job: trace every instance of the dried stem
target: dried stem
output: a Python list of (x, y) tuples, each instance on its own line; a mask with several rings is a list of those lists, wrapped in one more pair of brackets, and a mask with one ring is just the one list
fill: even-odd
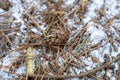
[[(120, 55), (118, 56), (110, 62), (107, 63), (98, 68), (94, 69), (84, 73), (73, 75), (44, 75), (44, 79), (45, 78), (48, 78), (51, 79), (49, 78), (54, 79), (67, 78), (78, 78), (89, 75), (90, 74), (94, 73), (105, 68), (109, 66), (114, 62), (118, 61), (120, 59)], [(27, 75), (30, 77), (36, 77), (41, 78), (43, 75)], [(25, 76), (24, 74), (23, 76)]]

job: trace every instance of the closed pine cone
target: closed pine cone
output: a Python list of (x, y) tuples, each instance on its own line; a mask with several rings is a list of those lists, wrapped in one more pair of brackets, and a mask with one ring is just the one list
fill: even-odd
[(70, 33), (68, 29), (58, 28), (60, 29), (52, 28), (50, 32), (49, 30), (49, 34), (42, 39), (41, 43), (45, 45), (55, 45), (53, 46), (65, 45), (66, 41), (68, 40), (69, 36)]

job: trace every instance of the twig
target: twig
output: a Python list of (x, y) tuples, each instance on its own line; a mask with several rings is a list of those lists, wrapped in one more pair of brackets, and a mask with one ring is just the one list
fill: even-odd
[(38, 23), (39, 22), (37, 22), (32, 18), (30, 18), (34, 24), (37, 29), (40, 30), (43, 34), (43, 31), (41, 27)]
[(15, 51), (27, 48), (29, 46), (27, 46), (23, 47), (16, 48), (13, 50), (11, 50), (2, 54), (1, 56), (0, 54), (0, 59), (6, 55), (14, 51)]
[(0, 32), (5, 32), (15, 30), (21, 30), (18, 28), (8, 28), (10, 29), (0, 30)]
[[(8, 41), (11, 46), (12, 46), (13, 43), (12, 42), (9, 38), (8, 34), (7, 36), (3, 31), (2, 34), (7, 40), (7, 43)], [(6, 44), (6, 46), (7, 46), (7, 45)]]
[[(89, 75), (90, 74), (94, 73), (105, 68), (109, 66), (114, 62), (118, 61), (120, 59), (120, 55), (118, 56), (110, 62), (107, 63), (98, 68), (94, 69), (84, 73), (73, 75), (44, 75), (44, 77), (45, 78), (57, 79), (64, 78), (76, 78), (80, 77), (78, 78)], [(27, 75), (30, 77), (36, 77), (41, 78), (43, 75)], [(23, 76), (25, 76), (24, 74)]]
[(36, 22), (30, 14), (26, 13), (25, 14), (26, 16), (31, 19), (32, 22), (38, 30), (40, 30), (43, 34), (43, 31), (41, 27), (38, 23), (39, 22)]
[(45, 33), (49, 33), (48, 32), (52, 26), (54, 22), (55, 17), (53, 16), (51, 21), (49, 25), (48, 24), (48, 28), (46, 28), (46, 29), (43, 33), (42, 35), (47, 34)]
[(22, 44), (24, 45), (20, 44), (21, 47), (17, 48), (16, 48), (13, 50), (11, 50), (2, 54), (1, 56), (0, 54), (0, 59), (4, 56), (14, 51), (18, 51), (19, 50), (24, 49), (30, 46), (34, 46), (41, 45), (41, 43), (30, 43), (26, 44)]

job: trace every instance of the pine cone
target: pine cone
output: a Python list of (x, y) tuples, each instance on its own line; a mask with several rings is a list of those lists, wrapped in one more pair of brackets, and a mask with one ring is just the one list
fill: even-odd
[(9, 0), (0, 0), (0, 8), (4, 9), (4, 10), (8, 11), (11, 6), (12, 8), (12, 3), (9, 2)]
[(61, 45), (65, 45), (66, 41), (68, 40), (69, 36), (70, 33), (68, 29), (65, 29), (67, 30), (60, 28), (62, 29), (57, 29), (53, 28), (50, 32), (50, 34), (46, 36), (42, 39), (41, 43), (45, 45), (52, 45), (56, 46)]

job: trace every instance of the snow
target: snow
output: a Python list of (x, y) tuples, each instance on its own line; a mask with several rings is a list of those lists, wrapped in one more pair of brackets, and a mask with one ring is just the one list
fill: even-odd
[(42, 5), (41, 7), (40, 5), (39, 11), (43, 11), (48, 8), (47, 7), (46, 5)]
[(0, 8), (0, 14), (4, 12), (4, 10)]
[(120, 54), (120, 46), (118, 47), (117, 47), (119, 51), (117, 52), (112, 52), (111, 55), (113, 57), (115, 57)]
[(102, 26), (92, 22), (91, 21), (88, 25), (87, 33), (89, 34), (90, 33), (91, 34), (90, 39), (92, 42), (92, 44), (96, 44), (100, 42), (101, 40), (106, 39), (106, 33), (103, 31)]
[(113, 76), (109, 79), (112, 80), (116, 80), (116, 78), (117, 77)]
[(19, 56), (19, 52), (14, 52), (16, 51), (12, 52), (9, 56), (8, 54), (7, 56), (3, 58), (2, 65), (5, 66), (11, 65), (11, 62), (15, 61)]
[(91, 55), (99, 59), (101, 61), (99, 62), (104, 62), (104, 58), (103, 53), (102, 55), (100, 51), (102, 50), (98, 51), (99, 50), (93, 50), (91, 53)]
[[(89, 52), (91, 56), (93, 56), (97, 58), (101, 63), (103, 63), (105, 62), (104, 55), (108, 55), (110, 59), (110, 61), (115, 57), (118, 55), (120, 55), (120, 45), (115, 44), (118, 49), (118, 51), (116, 52), (114, 51), (110, 52), (110, 48), (112, 45), (108, 42), (105, 41), (109, 38), (108, 37), (104, 30), (103, 26), (99, 24), (92, 21), (89, 21), (99, 16), (94, 12), (99, 9), (105, 4), (105, 10), (106, 16), (106, 17), (104, 17), (100, 20), (102, 23), (106, 23), (106, 19), (107, 16), (108, 19), (116, 15), (120, 14), (120, 8), (115, 8), (118, 6), (120, 6), (120, 1), (114, 0), (92, 0), (92, 3), (88, 5), (88, 9), (87, 13), (84, 14), (83, 22), (84, 24), (88, 23), (87, 28), (87, 33), (90, 34), (90, 39), (91, 43), (90, 44), (92, 45), (97, 44), (104, 41), (103, 46), (102, 46), (98, 49), (92, 50)], [(10, 0), (8, 1), (12, 2), (13, 6), (14, 7), (10, 8), (10, 12), (14, 18), (15, 19), (13, 22), (11, 26), (12, 28), (16, 27), (16, 23), (20, 23), (20, 29), (21, 33), (17, 33), (17, 35), (21, 36), (23, 34), (25, 35), (21, 37), (24, 39), (21, 39), (22, 41), (23, 44), (28, 36), (27, 30), (26, 32), (25, 27), (26, 29), (25, 23), (22, 18), (22, 14), (27, 6), (29, 6), (32, 2), (32, 6), (34, 6), (37, 10), (39, 12), (35, 12), (37, 13), (41, 12), (47, 9), (47, 7), (45, 4), (41, 5), (37, 0), (26, 0), (26, 2), (28, 5), (24, 6), (23, 5), (20, 0)], [(16, 60), (19, 56), (20, 53), (16, 51), (13, 52), (2, 58), (1, 62), (0, 60), (0, 65), (2, 65), (2, 67), (0, 70), (0, 76), (1, 76), (5, 79), (15, 77), (17, 77), (17, 75), (13, 74), (8, 75), (8, 73), (4, 72), (4, 70), (9, 71), (12, 62)], [(91, 70), (95, 68), (96, 68), (97, 64), (94, 62), (93, 62), (91, 57), (82, 56), (81, 58), (83, 63), (86, 65), (84, 68), (79, 69), (74, 67), (69, 69), (70, 73), (70, 74), (74, 75), (75, 73), (76, 72), (78, 74), (82, 72), (86, 72), (86, 70)], [(114, 37), (113, 37), (114, 39), (120, 36), (113, 27), (114, 26), (116, 26), (120, 31), (120, 19), (115, 19), (111, 24), (110, 29), (109, 29), (111, 33), (112, 33)], [(73, 21), (72, 19), (68, 18), (68, 20), (67, 25), (71, 27), (77, 28), (79, 31), (83, 25), (82, 24), (76, 25), (75, 22), (80, 22), (80, 21), (77, 15), (75, 15), (75, 19), (77, 20)], [(64, 4), (65, 4), (64, 7), (72, 6), (74, 4), (75, 0), (63, 0)], [(17, 69), (16, 73), (19, 74), (25, 73), (26, 66), (21, 66)], [(109, 70), (106, 75), (112, 80), (116, 80), (116, 77), (113, 75), (112, 70)], [(58, 59), (59, 66), (63, 66), (61, 65), (64, 64), (64, 58), (60, 57)], [(100, 71), (102, 72), (97, 72), (96, 76), (101, 77), (105, 74), (105, 71)], [(39, 33), (39, 31), (35, 28), (34, 27), (30, 30), (33, 31), (35, 33)], [(46, 28), (45, 23), (42, 23), (41, 27), (44, 31)], [(14, 42), (18, 44), (19, 43), (19, 39), (20, 38), (16, 37)], [(115, 69), (113, 70), (117, 71), (119, 66), (118, 67), (118, 63), (115, 63)], [(49, 62), (47, 61), (45, 61), (43, 65), (44, 66), (48, 66)], [(37, 54), (36, 55), (40, 54), (40, 51), (35, 50), (33, 51)], [(3, 14), (1, 13), (6, 12), (2, 9), (0, 9), (0, 14)], [(77, 58), (76, 60), (72, 55), (72, 57), (76, 63), (77, 62)], [(71, 80), (78, 80), (80, 79), (74, 78)], [(46, 56), (50, 57), (51, 55), (49, 54)], [(40, 60), (44, 60), (44, 58), (40, 58)], [(9, 66), (8, 68), (4, 68), (5, 66)], [(99, 64), (98, 66), (100, 66)], [(57, 0), (56, 1), (57, 3)], [(113, 48), (112, 49), (113, 51)], [(75, 72), (74, 71), (75, 69)]]
[(109, 77), (113, 76), (112, 75), (112, 70), (108, 70), (110, 71), (107, 71), (106, 75)]
[[(117, 11), (116, 6), (120, 4), (120, 3), (119, 3), (115, 0), (111, 0), (111, 2), (108, 1), (110, 0), (106, 0), (106, 7), (108, 7), (108, 10), (106, 12), (108, 16), (109, 19), (111, 17), (117, 15), (120, 13), (120, 10), (118, 10)], [(119, 8), (118, 7), (118, 9), (119, 9)]]
[(19, 0), (13, 0), (13, 5), (15, 6), (10, 9), (10, 10), (12, 13), (15, 19), (16, 19), (15, 22), (19, 22), (23, 19), (20, 19), (21, 15), (23, 11), (24, 10), (22, 5)]
[[(11, 80), (9, 79), (15, 78), (18, 76), (14, 74), (9, 74), (5, 72), (0, 72), (0, 76), (1, 74), (0, 79), (2, 80), (6, 79), (7, 80)], [(2, 76), (2, 77), (1, 78), (1, 76)]]
[(26, 73), (26, 67), (24, 66), (22, 66), (18, 68), (16, 72), (16, 74), (21, 74)]
[(84, 67), (87, 69), (85, 70), (92, 70), (95, 66), (96, 68), (96, 64), (94, 64), (91, 58), (92, 57), (84, 58), (86, 57), (82, 57), (82, 61), (88, 66)]
[(66, 6), (67, 5), (68, 6), (73, 4), (75, 1), (76, 0), (64, 0)]
[(99, 71), (95, 74), (100, 78), (105, 74), (105, 71)]
[(87, 23), (92, 19), (97, 17), (97, 13), (96, 15), (95, 10), (99, 9), (103, 4), (104, 3), (103, 0), (93, 0), (93, 3), (87, 7), (90, 7), (88, 8), (88, 12), (84, 15), (85, 17), (83, 20), (85, 24)]
[(32, 32), (37, 33), (38, 33), (38, 30), (37, 29), (33, 27), (31, 30)]
[(70, 27), (70, 25), (74, 25), (75, 22), (71, 19), (70, 20), (69, 18), (67, 23)]
[(20, 28), (21, 32), (24, 32), (25, 27), (26, 28), (24, 23), (25, 22), (21, 21), (21, 25)]
[(58, 61), (60, 66), (61, 65), (64, 63), (64, 59), (60, 57), (59, 57)]

